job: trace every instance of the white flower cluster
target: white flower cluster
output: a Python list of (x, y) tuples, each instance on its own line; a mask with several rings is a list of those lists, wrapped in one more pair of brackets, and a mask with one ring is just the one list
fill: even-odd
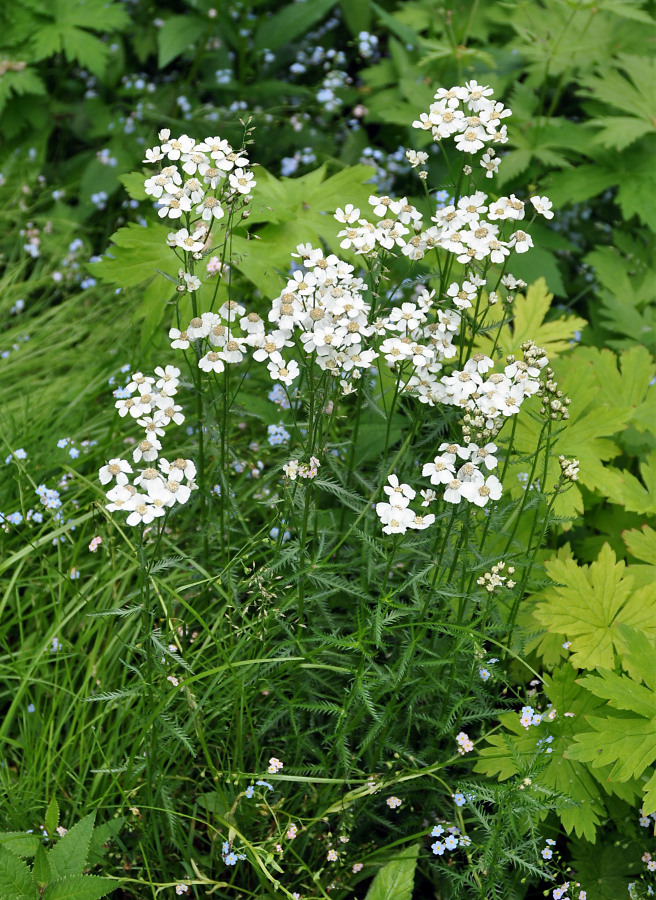
[(506, 570), (506, 565), (504, 561), (500, 562), (492, 566), (490, 571), (485, 573), (482, 577), (477, 578), (476, 583), (480, 586), (484, 587), (490, 593), (494, 593), (498, 588), (505, 587), (511, 590), (515, 585), (515, 581), (510, 578), (515, 572), (514, 566), (508, 566), (506, 575), (500, 574)]
[[(378, 220), (375, 224), (360, 215), (360, 209), (350, 204), (336, 211), (335, 219), (346, 226), (338, 235), (341, 247), (365, 255), (384, 250), (398, 250), (411, 260), (422, 260), (430, 250), (442, 249), (456, 255), (458, 262), (465, 264), (487, 260), (502, 265), (513, 249), (517, 253), (525, 253), (534, 245), (530, 235), (513, 225), (526, 217), (525, 203), (512, 194), (493, 201), (481, 190), (461, 197), (455, 203), (437, 210), (430, 220), (433, 224), (426, 226), (422, 214), (404, 197), (395, 200), (387, 196), (370, 195), (369, 201)], [(551, 204), (546, 197), (533, 197), (531, 201), (536, 213), (552, 219)], [(504, 228), (511, 233), (503, 234)]]
[[(422, 259), (429, 250), (443, 249), (455, 254), (459, 262), (466, 264), (484, 260), (502, 264), (512, 251), (524, 253), (533, 246), (531, 236), (514, 225), (525, 218), (525, 204), (513, 194), (492, 200), (483, 191), (460, 197), (454, 204), (438, 209), (427, 226), (422, 215), (405, 197), (396, 200), (386, 196), (368, 198), (379, 221), (374, 223), (360, 217), (360, 209), (348, 205), (344, 210), (338, 209), (335, 218), (346, 227), (339, 234), (342, 248), (363, 254), (396, 249), (412, 260)], [(453, 136), (457, 150), (470, 154), (482, 149), (491, 141), (503, 143), (507, 142), (507, 129), (501, 121), (512, 112), (491, 98), (492, 89), (470, 80), (465, 86), (438, 90), (428, 113), (423, 113), (413, 126), (430, 132), (437, 142)], [(479, 162), (491, 179), (497, 171), (500, 161), (489, 146)], [(531, 197), (534, 212), (550, 220), (553, 215), (548, 197)], [(408, 150), (406, 155), (412, 167), (424, 164), (428, 157), (425, 151)], [(503, 233), (506, 221), (510, 223), (507, 234)]]
[(376, 503), (376, 511), (383, 524), (383, 532), (387, 534), (404, 533), (409, 529), (414, 530), (422, 530), (430, 526), (435, 520), (435, 515), (429, 514), (423, 516), (419, 515), (409, 508), (409, 503), (416, 497), (416, 492), (408, 484), (400, 483), (396, 475), (390, 475), (388, 479), (389, 484), (383, 488), (389, 499), (385, 502)]
[(293, 459), (283, 466), (284, 474), (291, 480), (296, 480), (297, 477), (307, 480), (311, 480), (317, 477), (320, 462), (315, 456), (311, 456), (308, 463), (299, 463), (299, 460)]
[[(488, 473), (499, 464), (496, 457), (497, 447), (493, 442), (481, 447), (473, 442), (465, 445), (442, 443), (433, 461), (423, 465), (422, 476), (430, 478), (431, 484), (443, 487), (443, 501), (456, 505), (463, 499), (480, 507), (500, 498), (502, 491), (501, 481), (494, 475)], [(409, 503), (415, 496), (415, 490), (406, 484), (399, 484), (397, 476), (392, 475), (388, 478), (390, 485), (383, 488), (390, 501), (376, 504), (376, 511), (383, 524), (384, 534), (404, 533), (409, 529), (424, 529), (434, 522), (435, 515), (416, 516), (409, 508)], [(434, 490), (421, 490), (422, 506), (428, 506), (438, 498)]]
[(490, 500), (497, 500), (501, 495), (501, 482), (493, 475), (486, 476), (481, 470), (482, 465), (488, 472), (497, 466), (496, 445), (490, 442), (482, 448), (473, 442), (465, 446), (444, 443), (439, 446), (440, 453), (434, 458), (433, 462), (424, 464), (421, 475), (430, 478), (432, 485), (445, 485), (443, 499), (449, 503), (458, 504), (463, 498), (476, 505), (482, 507)]
[(526, 360), (515, 361), (505, 366), (503, 373), (491, 371), (494, 365), (490, 358), (482, 354), (474, 354), (465, 364), (462, 370), (455, 370), (434, 383), (424, 402), (438, 402), (460, 407), (474, 416), (483, 416), (487, 430), (498, 430), (504, 419), (519, 412), (520, 407), (525, 399), (538, 392), (541, 386), (540, 377), (541, 370), (549, 363), (547, 358), (541, 350), (539, 355)]
[(558, 457), (560, 467), (563, 474), (564, 479), (568, 481), (574, 482), (578, 480), (579, 472), (579, 461), (573, 458), (571, 459), (566, 458), (563, 454)]
[[(206, 341), (209, 346), (197, 365), (205, 371), (223, 372), (226, 363), (240, 363), (249, 352), (256, 361), (267, 363), (270, 377), (288, 387), (299, 377), (300, 369), (296, 359), (286, 360), (281, 351), (294, 346), (302, 348), (322, 370), (339, 379), (344, 394), (351, 393), (354, 385), (382, 354), (390, 367), (407, 366), (402, 388), (409, 390), (420, 387), (421, 378), (415, 374), (424, 370), (439, 371), (442, 361), (456, 356), (457, 350), (451, 340), (460, 327), (461, 317), (456, 311), (447, 307), (433, 310), (434, 293), (420, 288), (413, 303), (405, 302), (372, 322), (372, 308), (363, 295), (366, 287), (362, 279), (353, 275), (353, 267), (332, 254), (324, 257), (323, 251), (306, 244), (296, 247), (305, 266), (296, 270), (280, 295), (273, 300), (268, 320), (275, 328), (269, 332), (258, 313), (246, 313), (246, 309), (235, 301), (227, 301), (216, 312), (204, 313), (192, 320), (185, 330), (171, 328), (169, 334), (174, 349), (187, 349), (193, 341)], [(449, 295), (444, 303), (453, 302)], [(435, 321), (428, 321), (431, 312)]]
[(180, 370), (172, 366), (155, 368), (157, 378), (137, 372), (124, 390), (132, 396), (117, 400), (115, 405), (123, 418), (129, 415), (145, 430), (145, 437), (132, 449), (133, 464), (147, 464), (135, 474), (131, 464), (123, 458), (113, 458), (99, 470), (99, 479), (102, 485), (112, 484), (106, 495), (109, 502), (105, 507), (111, 512), (120, 510), (128, 512), (127, 524), (131, 526), (150, 523), (176, 504), (186, 503), (196, 486), (195, 482), (196, 468), (191, 460), (180, 458), (170, 462), (159, 454), (162, 448), (159, 438), (164, 435), (166, 427), (172, 423), (179, 425), (184, 421), (183, 409), (173, 400), (179, 384)]
[(169, 164), (161, 167), (158, 173), (146, 179), (144, 185), (146, 193), (158, 201), (158, 216), (172, 220), (184, 219), (185, 227), (169, 234), (168, 245), (198, 258), (208, 243), (213, 222), (224, 217), (227, 206), (242, 199), (246, 200), (256, 184), (247, 155), (242, 151), (235, 151), (229, 143), (219, 137), (208, 137), (198, 143), (186, 134), (172, 139), (167, 128), (159, 132), (160, 145), (146, 150), (144, 162), (154, 164), (167, 160)]
[(456, 148), (461, 152), (472, 154), (482, 149), (489, 143), (506, 143), (508, 139), (506, 126), (501, 120), (511, 115), (511, 111), (492, 99), (493, 91), (489, 86), (481, 86), (473, 79), (462, 86), (456, 86), (449, 89), (440, 88), (435, 94), (428, 113), (422, 113), (419, 118), (412, 123), (413, 127), (431, 132), (433, 139), (438, 142), (453, 137)]

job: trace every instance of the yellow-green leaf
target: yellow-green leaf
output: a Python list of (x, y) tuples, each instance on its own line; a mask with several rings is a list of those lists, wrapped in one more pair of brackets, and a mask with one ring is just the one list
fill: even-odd
[(544, 591), (544, 600), (537, 605), (533, 615), (549, 632), (560, 634), (571, 643), (571, 664), (581, 669), (615, 668), (615, 652), (622, 654), (626, 652), (626, 641), (619, 626), (624, 624), (656, 636), (656, 582), (634, 590), (634, 582), (623, 561), (617, 562), (614, 551), (605, 543), (597, 561), (588, 566), (578, 566), (574, 560), (551, 560), (545, 564), (546, 571), (556, 584)]

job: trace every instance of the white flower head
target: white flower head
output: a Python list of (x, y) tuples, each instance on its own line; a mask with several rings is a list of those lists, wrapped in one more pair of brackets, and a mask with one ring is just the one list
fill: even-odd
[(128, 462), (120, 458), (109, 459), (109, 462), (99, 470), (99, 481), (104, 485), (115, 479), (117, 485), (125, 485), (128, 481), (127, 475), (132, 473), (132, 468)]
[(408, 501), (414, 499), (416, 492), (410, 485), (404, 483), (400, 483), (398, 478), (394, 473), (388, 477), (388, 484), (383, 489), (386, 494), (391, 498), (389, 502), (396, 506), (397, 501), (402, 499), (406, 501), (398, 505), (407, 506)]
[(545, 196), (534, 196), (529, 199), (537, 213), (547, 219), (552, 219), (554, 215), (552, 211), (552, 202)]

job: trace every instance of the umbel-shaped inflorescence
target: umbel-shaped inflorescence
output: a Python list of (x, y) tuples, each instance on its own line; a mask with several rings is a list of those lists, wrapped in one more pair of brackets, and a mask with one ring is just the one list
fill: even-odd
[(170, 366), (156, 368), (154, 377), (137, 372), (122, 391), (115, 405), (121, 417), (134, 419), (143, 430), (143, 438), (135, 444), (132, 454), (132, 463), (141, 467), (135, 472), (131, 463), (124, 458), (113, 458), (99, 470), (99, 479), (103, 485), (112, 484), (106, 495), (109, 502), (106, 507), (110, 512), (123, 511), (128, 512), (127, 525), (147, 525), (173, 507), (187, 502), (196, 486), (194, 480), (197, 470), (190, 459), (178, 458), (171, 462), (160, 454), (166, 429), (172, 425), (181, 425), (185, 418), (181, 406), (175, 402), (181, 370)]

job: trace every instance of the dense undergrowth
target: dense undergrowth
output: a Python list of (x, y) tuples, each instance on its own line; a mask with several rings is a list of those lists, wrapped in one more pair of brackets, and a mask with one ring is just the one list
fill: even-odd
[(653, 4), (631, 0), (441, 3), (433, 2), (116, 2), (31, 0), (0, 15), (0, 221), (2, 454), (0, 596), (0, 893), (3, 900), (157, 896), (437, 898), (557, 898), (603, 900), (652, 895), (656, 865), (656, 708), (653, 658), (656, 635), (656, 408)]

